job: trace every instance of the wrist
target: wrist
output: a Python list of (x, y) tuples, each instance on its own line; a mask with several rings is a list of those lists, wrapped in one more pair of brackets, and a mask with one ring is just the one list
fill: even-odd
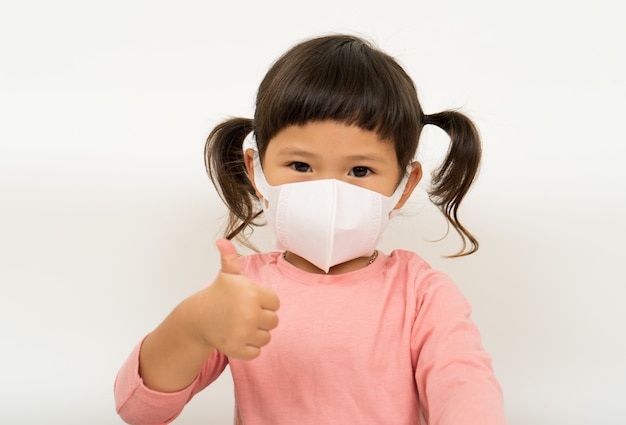
[(176, 307), (175, 312), (184, 330), (185, 338), (194, 348), (201, 350), (213, 351), (214, 347), (210, 342), (202, 325), (206, 319), (206, 305), (201, 300), (201, 294), (197, 293), (188, 298)]

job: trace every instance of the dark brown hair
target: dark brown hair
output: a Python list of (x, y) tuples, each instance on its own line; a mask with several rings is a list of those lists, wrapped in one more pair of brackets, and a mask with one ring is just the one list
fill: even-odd
[(205, 147), (205, 164), (210, 177), (230, 212), (225, 234), (228, 239), (237, 238), (248, 246), (246, 231), (252, 225), (262, 225), (255, 221), (262, 212), (245, 168), (242, 147), (243, 140), (252, 131), (255, 135), (261, 160), (271, 139), (284, 128), (314, 121), (332, 120), (376, 132), (381, 139), (394, 144), (399, 169), (405, 169), (415, 155), (423, 125), (432, 124), (445, 130), (451, 139), (450, 147), (442, 165), (433, 172), (430, 199), (443, 213), (448, 221), (461, 237), (463, 246), (455, 256), (469, 255), (478, 249), (478, 241), (458, 220), (458, 209), (476, 176), (480, 164), (481, 146), (477, 129), (469, 118), (457, 111), (446, 111), (426, 116), (419, 103), (414, 83), (396, 60), (361, 38), (349, 35), (332, 35), (315, 38), (299, 43), (288, 51), (273, 64), (261, 82), (257, 95), (254, 119), (232, 118), (218, 125), (209, 135)]

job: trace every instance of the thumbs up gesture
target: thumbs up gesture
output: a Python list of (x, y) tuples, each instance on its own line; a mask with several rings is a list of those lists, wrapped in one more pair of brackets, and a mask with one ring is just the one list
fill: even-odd
[(278, 317), (276, 313), (279, 307), (279, 300), (277, 296), (271, 289), (257, 285), (243, 274), (238, 255), (235, 248), (231, 242), (225, 239), (219, 239), (216, 244), (221, 254), (221, 269), (213, 283), (201, 293), (205, 301), (201, 304), (206, 313), (200, 323), (196, 320), (200, 334), (207, 343), (227, 356), (233, 358), (248, 360), (258, 357), (262, 347), (269, 343), (271, 338), (270, 331), (278, 326)]

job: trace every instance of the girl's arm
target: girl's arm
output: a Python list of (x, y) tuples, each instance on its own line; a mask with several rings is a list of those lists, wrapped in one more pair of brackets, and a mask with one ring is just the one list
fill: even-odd
[(197, 393), (216, 379), (224, 369), (228, 362), (226, 358), (217, 350), (213, 350), (212, 355), (205, 363), (193, 383), (186, 388), (175, 392), (161, 392), (153, 390), (147, 387), (139, 374), (140, 365), (139, 358), (143, 341), (135, 347), (135, 348), (119, 371), (115, 381), (114, 392), (117, 411), (123, 420), (130, 424), (141, 425), (157, 425), (169, 423), (179, 415), (188, 401)]
[(470, 319), (471, 307), (460, 291), (448, 277), (438, 272), (433, 272), (431, 276), (422, 283), (417, 298), (418, 311), (413, 336), (413, 346), (418, 353), (415, 378), (420, 396), (420, 403), (429, 422), (444, 425), (506, 425), (501, 389), (493, 373), (490, 356), (483, 349), (479, 332), (475, 324)]
[(215, 348), (208, 343), (197, 329), (197, 311), (203, 307), (205, 294), (201, 292), (190, 297), (177, 306), (159, 326), (150, 334), (146, 338), (141, 346), (139, 358), (139, 373), (145, 385), (150, 389), (161, 392), (176, 392), (188, 387), (197, 377), (203, 365), (213, 352)]
[[(217, 242), (221, 255), (222, 269), (213, 283), (180, 303), (166, 318), (142, 343), (135, 358), (131, 357), (118, 376), (115, 395), (119, 414), (128, 421), (124, 415), (135, 418), (138, 409), (148, 416), (161, 407), (163, 395), (168, 392), (173, 395), (167, 399), (181, 399), (175, 404), (180, 404), (177, 414), (192, 395), (199, 390), (195, 384), (204, 367), (222, 367), (216, 374), (210, 371), (211, 378), (202, 380), (209, 382), (219, 374), (225, 365), (225, 357), (249, 360), (258, 356), (262, 347), (270, 341), (269, 331), (277, 326), (278, 320), (275, 312), (279, 305), (278, 297), (269, 289), (256, 285), (242, 274), (238, 256), (234, 247), (229, 241), (221, 240)], [(145, 394), (156, 395), (153, 410), (145, 402)], [(224, 361), (206, 365), (211, 356), (220, 356)], [(144, 396), (137, 392), (138, 387), (143, 390)], [(133, 373), (137, 379), (141, 385), (133, 381)], [(133, 398), (140, 399), (138, 403), (133, 404)], [(174, 417), (160, 418), (163, 422)], [(134, 419), (131, 423), (145, 423)], [(139, 406), (128, 410), (127, 406)]]

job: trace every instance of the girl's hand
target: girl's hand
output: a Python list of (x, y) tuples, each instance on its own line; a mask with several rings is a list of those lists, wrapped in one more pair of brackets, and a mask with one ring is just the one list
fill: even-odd
[(208, 344), (229, 357), (246, 360), (250, 360), (259, 356), (262, 347), (270, 342), (270, 331), (278, 326), (278, 319), (276, 311), (279, 307), (279, 299), (272, 290), (255, 284), (242, 273), (238, 255), (232, 243), (225, 239), (219, 239), (216, 244), (221, 254), (221, 269), (215, 281), (204, 290), (196, 294), (198, 298), (194, 315), (198, 333)]

